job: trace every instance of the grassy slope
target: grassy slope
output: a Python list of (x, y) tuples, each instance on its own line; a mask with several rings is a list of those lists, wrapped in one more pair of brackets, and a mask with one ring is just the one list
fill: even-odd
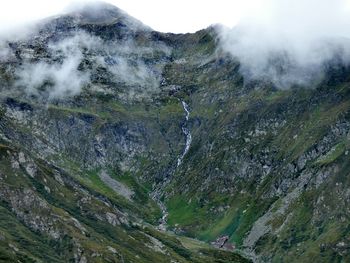
[[(228, 175), (235, 174), (235, 170), (227, 161), (235, 153), (249, 152), (253, 156), (261, 156), (261, 150), (266, 148), (273, 149), (273, 161), (281, 167), (286, 164), (296, 162), (298, 158), (317, 145), (337, 122), (349, 119), (350, 97), (346, 73), (336, 81), (332, 79), (316, 89), (275, 90), (268, 86), (257, 89), (243, 89), (238, 78), (229, 79), (235, 67), (229, 62), (228, 66), (223, 66), (220, 71), (213, 71), (209, 68), (201, 79), (196, 78), (197, 70), (182, 71), (183, 79), (196, 80), (189, 93), (192, 121), (197, 119), (200, 124), (193, 123), (192, 128), (193, 143), (185, 162), (183, 170), (178, 172), (177, 179), (168, 189), (191, 189), (185, 193), (180, 190), (176, 193), (171, 195), (167, 203), (169, 210), (169, 223), (174, 226), (181, 227), (190, 235), (206, 240), (212, 240), (221, 235), (228, 234), (237, 245), (241, 245), (244, 238), (254, 222), (263, 214), (278, 197), (270, 198), (263, 197), (279, 179), (282, 175), (277, 171), (271, 174), (262, 182), (258, 182), (256, 178), (237, 178), (232, 182)], [(316, 201), (325, 191), (333, 192), (333, 184), (329, 181), (320, 189), (306, 191), (292, 209), (293, 213), (277, 242), (275, 235), (264, 237), (257, 245), (260, 252), (267, 255), (274, 254), (273, 260), (289, 262), (300, 262), (311, 256), (323, 262), (338, 261), (346, 259), (334, 247), (349, 233), (345, 223), (340, 223), (338, 218), (347, 218), (346, 211), (335, 217), (321, 219), (322, 227), (318, 228), (311, 220), (313, 211), (317, 210)], [(329, 151), (319, 158), (307, 163), (307, 167), (313, 167), (313, 174), (333, 166), (337, 167), (345, 165), (347, 158), (344, 154), (349, 148), (349, 141), (347, 137), (341, 137), (332, 143)], [(267, 119), (274, 119), (278, 122), (285, 120), (285, 124), (274, 133), (270, 123), (266, 134), (247, 142), (243, 140), (250, 130), (255, 129), (255, 124)], [(348, 175), (348, 170), (344, 168), (334, 174), (331, 180), (337, 182)], [(234, 122), (234, 131), (239, 133), (231, 139), (226, 132)], [(206, 189), (200, 188), (206, 179), (214, 176)], [(233, 194), (221, 193), (217, 189), (228, 189), (234, 187)], [(337, 202), (341, 197), (328, 195), (330, 202)], [(276, 221), (275, 229), (286, 220), (285, 216)], [(215, 178), (217, 170), (222, 171), (225, 176)], [(169, 76), (173, 76), (173, 71), (178, 69), (169, 69)], [(208, 155), (209, 144), (214, 146)], [(224, 207), (221, 211), (215, 210), (218, 206)], [(347, 209), (344, 203), (341, 209)]]
[[(153, 103), (145, 102), (126, 105), (113, 98), (99, 94), (84, 94), (77, 105), (49, 105), (50, 118), (63, 119), (70, 117), (83, 118), (87, 116), (94, 120), (94, 128), (97, 132), (104, 124), (119, 121), (131, 121), (147, 122), (154, 130), (161, 129), (162, 139), (151, 141), (152, 155), (138, 157), (136, 164), (139, 169), (137, 173), (120, 173), (117, 167), (110, 167), (115, 178), (129, 185), (137, 193), (134, 202), (129, 202), (116, 194), (98, 178), (96, 170), (81, 170), (79, 165), (66, 156), (61, 160), (73, 179), (94, 195), (107, 197), (115, 206), (150, 223), (155, 223), (159, 215), (159, 210), (147, 196), (157, 171), (168, 168), (171, 158), (175, 160), (182, 147), (176, 143), (182, 138), (180, 125), (184, 115), (177, 98), (185, 99), (191, 106), (191, 128), (193, 143), (182, 167), (176, 171), (173, 180), (167, 189), (171, 194), (166, 201), (169, 212), (169, 225), (182, 227), (188, 235), (210, 241), (223, 234), (227, 234), (239, 246), (255, 221), (266, 212), (272, 203), (278, 200), (278, 196), (267, 196), (274, 184), (278, 184), (286, 175), (282, 167), (294, 162), (318, 143), (338, 120), (347, 120), (350, 97), (347, 82), (343, 80), (333, 86), (328, 83), (316, 89), (276, 90), (267, 84), (260, 87), (243, 86), (243, 81), (238, 72), (238, 64), (220, 53), (214, 55), (215, 41), (205, 30), (192, 35), (168, 36), (168, 41), (176, 47), (173, 52), (173, 61), (166, 66), (164, 75), (168, 85), (181, 85), (181, 90), (172, 96), (166, 93), (160, 95)], [(291, 218), (286, 224), (279, 237), (266, 235), (257, 244), (258, 250), (267, 257), (272, 250), (274, 262), (302, 260), (311, 256), (320, 261), (340, 261), (341, 257), (334, 247), (348, 232), (346, 221), (339, 223), (344, 214), (330, 213), (328, 218), (322, 218), (318, 229), (311, 222), (318, 197), (333, 190), (341, 180), (345, 188), (349, 184), (347, 176), (349, 168), (345, 154), (348, 148), (348, 138), (343, 137), (333, 143), (325, 155), (310, 162), (306, 166), (316, 172), (336, 164), (338, 169), (332, 178), (320, 188), (306, 191), (290, 209)], [(102, 238), (109, 244), (115, 246), (126, 258), (136, 260), (133, 256), (141, 253), (141, 259), (147, 261), (162, 260), (163, 255), (144, 248), (144, 231), (162, 241), (173, 257), (183, 261), (211, 262), (212, 258), (230, 262), (244, 260), (233, 254), (207, 250), (157, 232), (150, 228), (144, 229), (134, 226), (129, 228), (115, 227), (99, 222), (76, 209), (76, 198), (72, 189), (62, 189), (65, 198), (54, 193), (48, 195), (44, 190), (42, 182), (26, 180), (26, 186), (36, 186), (40, 195), (60, 211), (67, 211), (84, 224), (92, 234), (87, 239), (79, 236), (87, 248), (95, 247), (105, 253), (105, 249), (98, 240)], [(257, 176), (262, 172), (255, 167), (251, 177), (243, 178), (238, 176), (245, 166), (236, 166), (235, 157), (240, 156), (248, 163), (257, 162), (260, 168), (265, 160), (261, 151), (267, 148), (271, 150), (272, 161), (277, 164), (274, 171), (261, 181)], [(246, 141), (249, 133), (256, 130), (256, 125), (270, 119), (275, 119), (278, 123), (286, 122), (274, 131), (270, 122), (266, 133)], [(23, 239), (46, 243), (14, 219), (15, 228), (24, 228)], [(4, 224), (15, 216), (4, 206)], [(23, 253), (35, 258), (34, 250), (22, 244)], [(278, 228), (287, 219), (282, 217), (271, 222), (274, 228)], [(169, 147), (172, 154), (166, 158), (151, 156), (155, 153), (165, 153)], [(25, 134), (30, 132), (30, 128), (14, 125), (14, 129)], [(339, 198), (330, 196), (329, 207), (333, 207)], [(2, 250), (3, 257), (13, 257), (13, 252)], [(3, 235), (14, 239), (5, 226)], [(63, 257), (47, 250), (52, 257), (58, 259)], [(94, 204), (93, 209), (99, 210), (101, 204)], [(53, 178), (48, 169), (47, 179)], [(177, 63), (178, 59), (184, 59), (185, 63)], [(339, 206), (340, 211), (347, 207)], [(73, 230), (70, 236), (76, 236)]]
[[(66, 234), (57, 240), (42, 232), (33, 230), (23, 219), (16, 218), (12, 209), (13, 203), (2, 198), (0, 206), (1, 213), (0, 222), (0, 245), (0, 262), (17, 262), (17, 260), (28, 262), (67, 262), (74, 261), (77, 242), (82, 249), (84, 255), (91, 262), (103, 262), (107, 260), (114, 262), (122, 261), (127, 262), (168, 262), (170, 258), (183, 262), (213, 262), (213, 258), (217, 254), (223, 260), (217, 262), (246, 262), (243, 258), (237, 255), (213, 251), (204, 246), (200, 255), (197, 248), (188, 248), (182, 245), (175, 236), (171, 236), (158, 232), (151, 227), (145, 227), (141, 225), (119, 225), (113, 226), (103, 221), (98, 220), (93, 216), (96, 214), (102, 216), (106, 212), (112, 210), (98, 200), (92, 197), (88, 209), (81, 203), (84, 197), (94, 196), (98, 193), (104, 194), (110, 204), (123, 207), (123, 203), (111, 196), (107, 186), (97, 183), (91, 189), (87, 186), (84, 190), (77, 189), (69, 174), (60, 174), (64, 181), (64, 185), (60, 185), (54, 178), (52, 167), (37, 159), (36, 164), (39, 169), (34, 178), (30, 177), (24, 170), (14, 170), (11, 166), (9, 160), (18, 153), (16, 148), (8, 147), (5, 142), (1, 147), (0, 163), (2, 174), (0, 185), (2, 192), (20, 191), (35, 187), (37, 196), (46, 202), (53, 213), (62, 218), (66, 218), (66, 223), (61, 225), (61, 219), (56, 221), (58, 228)], [(146, 246), (150, 243), (149, 235), (162, 242), (162, 250), (166, 251), (167, 255), (158, 252)], [(69, 216), (74, 216), (87, 231), (84, 235), (69, 220)], [(38, 208), (28, 208), (33, 215), (43, 213), (44, 218), (48, 213)], [(136, 183), (126, 175), (123, 180), (132, 184)], [(117, 254), (112, 254), (108, 247), (116, 248)], [(22, 209), (20, 204), (16, 209), (16, 213)], [(48, 193), (45, 187), (50, 188), (52, 192)], [(9, 199), (17, 197), (12, 195)]]

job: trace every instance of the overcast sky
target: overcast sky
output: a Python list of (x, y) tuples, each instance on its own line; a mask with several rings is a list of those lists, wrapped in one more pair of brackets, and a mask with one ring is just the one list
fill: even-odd
[[(263, 0), (187, 0), (104, 0), (113, 4), (124, 10), (131, 15), (137, 18), (154, 29), (159, 31), (179, 33), (192, 32), (205, 28), (210, 25), (216, 23), (221, 23), (231, 27), (236, 24), (243, 14), (251, 13), (260, 8)], [(60, 13), (73, 1), (70, 0), (1, 0), (0, 9), (0, 31), (5, 30), (29, 21), (43, 18)], [(89, 1), (79, 1), (83, 3)]]
[[(317, 1), (311, 0), (298, 1), (290, 0), (191, 0), (104, 0), (115, 5), (124, 10), (147, 25), (158, 31), (179, 33), (192, 32), (205, 28), (212, 24), (219, 23), (231, 27), (237, 24), (239, 20), (247, 17), (251, 20), (257, 17), (261, 18), (274, 12), (274, 6), (280, 5), (280, 1), (285, 2), (283, 15), (288, 17), (288, 10), (295, 10), (317, 15), (319, 7), (329, 6), (332, 11), (333, 1), (329, 0), (321, 0)], [(5, 31), (29, 21), (36, 20), (61, 13), (73, 2), (88, 2), (92, 0), (4, 0), (0, 0), (0, 32)], [(350, 0), (335, 0), (335, 2), (350, 2)], [(322, 16), (322, 20), (331, 20)], [(297, 19), (295, 16), (290, 19)]]

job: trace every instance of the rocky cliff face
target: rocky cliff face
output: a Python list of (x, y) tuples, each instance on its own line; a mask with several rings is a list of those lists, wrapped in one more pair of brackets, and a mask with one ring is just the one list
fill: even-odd
[[(20, 39), (3, 41), (0, 60), (1, 96), (0, 121), (0, 198), (1, 220), (0, 228), (1, 258), (5, 260), (68, 262), (245, 262), (244, 258), (234, 253), (211, 249), (204, 243), (183, 237), (187, 236), (209, 242), (225, 236), (248, 257), (258, 262), (301, 262), (312, 258), (320, 262), (344, 262), (349, 260), (349, 183), (347, 178), (349, 169), (349, 69), (331, 64), (323, 82), (316, 87), (301, 87), (282, 91), (266, 81), (248, 82), (239, 73), (239, 62), (221, 50), (215, 28), (209, 28), (193, 34), (178, 35), (155, 32), (116, 8), (106, 5), (82, 8), (73, 13), (43, 21), (31, 34)], [(164, 228), (175, 232), (168, 235)]]

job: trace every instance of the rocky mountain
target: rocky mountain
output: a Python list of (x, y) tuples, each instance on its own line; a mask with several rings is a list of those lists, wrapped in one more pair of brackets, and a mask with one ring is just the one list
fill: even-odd
[(313, 86), (280, 89), (267, 80), (247, 81), (241, 73), (239, 61), (221, 49), (216, 26), (190, 34), (167, 34), (154, 31), (115, 7), (105, 4), (94, 4), (64, 15), (43, 20), (31, 33), (0, 42), (0, 210), (0, 261), (7, 262), (308, 262), (346, 262), (350, 260), (349, 200), (350, 94), (350, 70), (338, 62), (328, 64), (323, 81)]

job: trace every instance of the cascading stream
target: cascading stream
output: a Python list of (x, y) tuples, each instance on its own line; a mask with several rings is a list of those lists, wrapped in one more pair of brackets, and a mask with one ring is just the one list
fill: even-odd
[[(188, 123), (190, 115), (190, 111), (189, 107), (187, 103), (183, 101), (181, 101), (184, 110), (186, 114), (185, 117), (185, 121), (181, 127), (184, 134), (186, 138), (186, 142), (185, 147), (182, 153), (178, 159), (177, 162), (177, 166), (178, 168), (181, 164), (184, 158), (188, 152), (191, 145), (192, 140), (192, 136), (188, 127)], [(159, 222), (158, 229), (162, 231), (166, 231), (167, 220), (168, 214), (165, 204), (160, 200), (160, 196), (161, 196), (159, 189), (153, 193), (152, 198), (158, 205), (160, 208), (162, 212), (162, 217)]]
[(184, 134), (186, 137), (186, 144), (184, 150), (182, 154), (178, 159), (177, 164), (177, 166), (180, 166), (183, 160), (183, 159), (188, 152), (191, 145), (192, 140), (192, 136), (188, 127), (187, 126), (190, 114), (190, 112), (189, 107), (187, 103), (183, 101), (181, 101), (183, 108), (186, 113), (186, 115), (185, 120), (186, 120), (182, 126), (182, 130)]
[(162, 231), (166, 231), (167, 221), (168, 213), (165, 205), (160, 199), (161, 195), (158, 188), (158, 191), (156, 191), (151, 195), (152, 199), (156, 202), (161, 210), (162, 214), (162, 216), (160, 220), (159, 219), (159, 224), (157, 228)]

